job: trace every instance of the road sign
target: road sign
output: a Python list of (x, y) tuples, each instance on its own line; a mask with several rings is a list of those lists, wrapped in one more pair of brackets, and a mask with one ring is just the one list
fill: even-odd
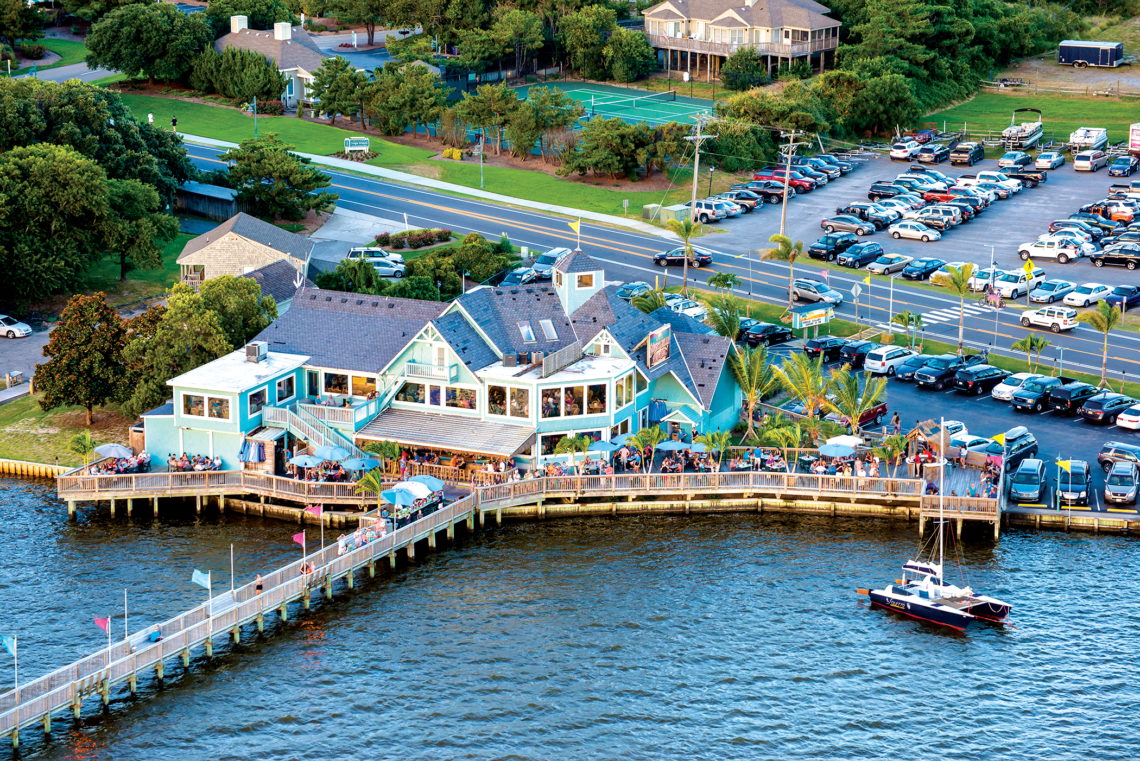
[(862, 292), (862, 287), (857, 283), (852, 286), (851, 291), (853, 297), (858, 299)]
[(829, 304), (815, 304), (793, 307), (788, 310), (791, 316), (791, 324), (794, 329), (806, 328), (828, 323), (834, 316), (833, 306)]
[(356, 152), (366, 152), (370, 151), (370, 139), (365, 137), (360, 138), (345, 138), (343, 142), (345, 153)]

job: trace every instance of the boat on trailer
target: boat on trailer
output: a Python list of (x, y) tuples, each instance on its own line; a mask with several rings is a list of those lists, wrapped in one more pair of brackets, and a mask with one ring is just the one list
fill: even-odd
[[(1041, 140), (1043, 133), (1043, 125), (1041, 119), (1042, 113), (1039, 109), (1031, 108), (1019, 108), (1012, 111), (1011, 125), (1002, 131), (1002, 145), (1008, 150), (1022, 150), (1033, 147)], [(1018, 122), (1019, 116), (1024, 113), (1036, 113), (1036, 121), (1026, 121)]]

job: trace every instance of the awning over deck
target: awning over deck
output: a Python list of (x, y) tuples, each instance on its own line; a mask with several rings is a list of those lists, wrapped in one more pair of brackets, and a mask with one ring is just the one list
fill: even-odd
[(530, 443), (536, 431), (530, 427), (496, 423), (456, 416), (433, 414), (410, 410), (388, 409), (355, 434), (360, 439), (391, 441), (405, 445), (506, 457), (513, 455)]

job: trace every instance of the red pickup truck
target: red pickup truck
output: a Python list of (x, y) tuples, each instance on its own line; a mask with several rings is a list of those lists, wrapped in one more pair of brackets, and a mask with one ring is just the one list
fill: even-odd
[[(809, 192), (815, 188), (815, 182), (809, 178), (803, 176), (793, 170), (790, 176), (791, 178), (789, 182), (791, 188), (802, 193)], [(775, 169), (770, 171), (754, 173), (753, 180), (769, 180), (784, 183), (788, 174), (786, 169)]]
[(929, 191), (922, 194), (922, 198), (929, 203), (943, 203), (952, 200), (958, 196), (948, 191)]
[[(887, 403), (882, 402), (870, 409), (869, 409), (862, 414), (859, 424), (861, 428), (873, 424), (880, 427), (888, 411)], [(849, 426), (849, 419), (833, 413), (826, 416), (826, 419), (839, 423), (844, 426)]]

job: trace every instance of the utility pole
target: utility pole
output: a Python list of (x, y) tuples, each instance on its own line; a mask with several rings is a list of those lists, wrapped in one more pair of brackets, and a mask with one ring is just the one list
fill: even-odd
[(786, 216), (790, 185), (791, 162), (797, 148), (807, 144), (796, 142), (797, 137), (804, 135), (803, 131), (793, 129), (789, 132), (781, 132), (781, 136), (789, 141), (779, 148), (786, 158), (785, 167), (785, 176), (780, 225), (780, 235), (784, 237), (786, 226)]
[[(701, 143), (710, 136), (703, 133), (703, 127), (708, 115), (703, 113), (695, 116), (696, 124), (696, 134), (684, 137), (688, 141), (694, 142), (694, 161), (692, 177), (690, 219), (693, 226), (697, 224), (699, 214), (697, 204), (697, 195), (699, 175), (699, 160)], [(683, 263), (683, 290), (687, 296), (687, 273), (691, 251), (691, 241), (687, 241), (685, 255)]]

